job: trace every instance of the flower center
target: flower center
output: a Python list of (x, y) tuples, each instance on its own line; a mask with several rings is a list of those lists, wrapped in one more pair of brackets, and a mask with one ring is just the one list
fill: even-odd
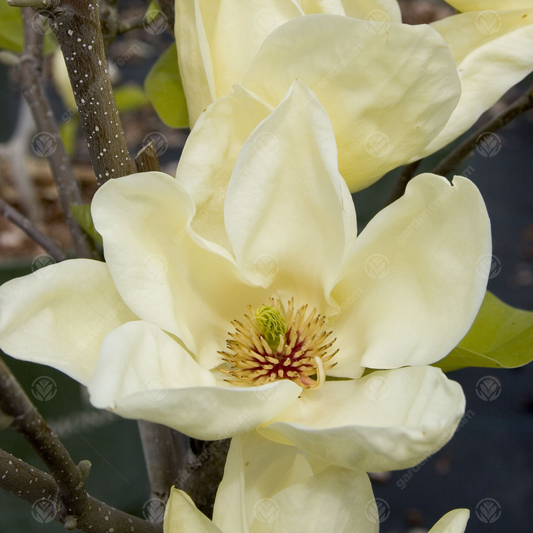
[(231, 322), (236, 331), (229, 334), (230, 338), (227, 342), (228, 351), (220, 351), (224, 361), (232, 366), (228, 369), (219, 367), (220, 371), (232, 377), (228, 382), (239, 386), (261, 385), (278, 380), (288, 379), (294, 381), (303, 388), (318, 388), (324, 383), (327, 371), (335, 365), (329, 362), (338, 351), (328, 353), (336, 339), (328, 342), (331, 333), (323, 330), (326, 321), (325, 317), (317, 313), (316, 308), (308, 313), (306, 305), (294, 310), (294, 299), (289, 300), (286, 313), (281, 308), (279, 300), (271, 298), (269, 304), (261, 306), (254, 311), (249, 305), (250, 315), (245, 315), (245, 323), (235, 320)]

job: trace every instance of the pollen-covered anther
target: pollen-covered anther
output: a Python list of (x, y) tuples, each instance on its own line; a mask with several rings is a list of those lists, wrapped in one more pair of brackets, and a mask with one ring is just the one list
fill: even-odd
[(227, 351), (219, 352), (227, 364), (225, 368), (218, 367), (220, 371), (230, 376), (229, 383), (239, 386), (262, 385), (274, 381), (286, 379), (294, 381), (303, 388), (315, 389), (321, 387), (326, 378), (326, 372), (334, 366), (330, 361), (338, 351), (329, 352), (336, 339), (329, 340), (332, 332), (326, 332), (323, 328), (327, 319), (314, 309), (309, 312), (307, 304), (294, 310), (294, 299), (289, 300), (285, 314), (278, 300), (271, 298), (268, 305), (264, 305), (254, 310), (248, 305), (249, 312), (242, 323), (237, 320), (231, 321), (236, 331), (228, 334)]

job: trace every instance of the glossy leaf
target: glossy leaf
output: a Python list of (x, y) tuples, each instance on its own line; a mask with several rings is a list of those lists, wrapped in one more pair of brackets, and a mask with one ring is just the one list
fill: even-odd
[(145, 88), (146, 94), (162, 121), (168, 126), (174, 128), (187, 128), (189, 124), (188, 114), (185, 96), (179, 71), (176, 45), (174, 44), (166, 50), (151, 69), (145, 81)]
[(468, 367), (509, 368), (514, 368), (522, 366), (533, 360), (533, 312), (522, 310), (509, 306), (487, 291), (484, 301), (471, 329), (455, 349), (445, 358), (434, 364), (445, 372)]

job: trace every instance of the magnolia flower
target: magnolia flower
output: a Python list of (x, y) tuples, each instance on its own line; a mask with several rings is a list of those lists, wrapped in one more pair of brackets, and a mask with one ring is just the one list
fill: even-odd
[(449, 47), (457, 66), (462, 88), (461, 100), (444, 129), (418, 156), (422, 157), (428, 155), (445, 146), (470, 128), (485, 111), (491, 107), (512, 87), (533, 71), (533, 2), (529, 0), (446, 0), (454, 7), (463, 13), (432, 23), (431, 27), (440, 33)]
[[(491, 250), (488, 215), (478, 189), (467, 179), (456, 177), (453, 186), (444, 178), (424, 174), (411, 181), (404, 197), (386, 208), (357, 236), (354, 207), (347, 186), (338, 172), (335, 139), (327, 114), (312, 92), (297, 83), (282, 103), (256, 128), (241, 150), (225, 196), (223, 212), (211, 219), (214, 235), (225, 236), (229, 250), (191, 227), (196, 205), (180, 182), (160, 172), (142, 173), (107, 182), (96, 194), (91, 207), (95, 224), (103, 239), (107, 264), (88, 260), (69, 260), (7, 283), (0, 288), (0, 348), (14, 357), (52, 365), (88, 386), (92, 404), (130, 418), (141, 418), (169, 426), (205, 441), (238, 435), (258, 427), (271, 439), (297, 445), (301, 450), (342, 467), (379, 471), (413, 466), (449, 441), (464, 411), (465, 400), (460, 386), (429, 365), (448, 354), (468, 331), (482, 303), (488, 272), (477, 265)], [(275, 154), (258, 150), (258, 143), (267, 133), (280, 140)], [(290, 118), (303, 105), (307, 112)], [(366, 368), (382, 370), (363, 376)]]
[[(223, 478), (215, 500), (213, 522), (199, 511), (186, 493), (173, 488), (166, 509), (163, 533), (291, 533), (303, 531), (310, 533), (378, 533), (380, 522), (387, 518), (390, 511), (385, 502), (379, 501), (379, 507), (373, 497), (371, 485), (365, 473), (331, 466), (327, 467), (316, 465), (307, 457), (297, 452), (295, 448), (272, 443), (254, 434), (248, 434), (232, 440)], [(463, 533), (469, 517), (469, 510), (458, 509), (447, 513), (428, 533)]]
[(176, 30), (179, 64), (192, 127), (202, 112), (213, 102), (229, 94), (235, 84), (242, 84), (261, 102), (276, 106), (294, 79), (300, 79), (314, 91), (330, 115), (337, 139), (340, 170), (352, 192), (365, 188), (392, 169), (435, 152), (466, 132), (487, 109), (533, 70), (533, 6), (530, 0), (452, 0), (448, 2), (464, 13), (424, 26), (412, 27), (400, 24), (401, 16), (396, 0), (272, 0), (268, 2), (252, 2), (240, 0), (176, 0)]
[[(195, 2), (196, 9), (192, 12), (193, 0), (178, 0), (177, 5), (178, 58), (192, 127), (199, 117), (211, 127), (201, 127), (205, 135), (217, 135), (221, 129), (228, 136), (226, 152), (231, 157), (223, 162), (230, 173), (232, 159), (253, 129), (279, 104), (294, 81), (298, 79), (313, 91), (328, 113), (336, 136), (340, 171), (352, 192), (368, 186), (388, 171), (407, 162), (421, 152), (443, 129), (459, 100), (460, 86), (455, 64), (442, 38), (429, 27), (392, 24), (383, 31), (382, 22), (366, 21), (339, 15), (313, 15), (296, 17), (301, 10), (293, 1), (252, 2), (230, 0), (222, 3), (218, 15), (203, 10), (217, 12), (213, 1)], [(280, 23), (292, 18), (269, 35), (257, 32), (256, 26), (245, 21), (259, 14), (271, 12)], [(304, 5), (326, 5), (328, 2), (303, 2)], [(231, 92), (235, 83), (244, 86)], [(362, 3), (346, 1), (352, 7)], [(217, 162), (217, 172), (224, 168)], [(202, 40), (190, 33), (198, 32)], [(293, 15), (283, 15), (288, 9)], [(378, 2), (368, 2), (372, 7)]]

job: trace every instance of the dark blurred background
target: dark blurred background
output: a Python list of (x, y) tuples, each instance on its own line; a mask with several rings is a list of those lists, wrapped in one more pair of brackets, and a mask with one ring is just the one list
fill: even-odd
[[(442, 515), (454, 508), (465, 507), (472, 511), (467, 533), (507, 532), (530, 533), (533, 520), (533, 370), (532, 366), (515, 370), (467, 369), (451, 373), (450, 377), (460, 382), (466, 392), (468, 419), (449, 444), (418, 468), (405, 472), (384, 473), (372, 476), (382, 520), (380, 531), (384, 533), (421, 533), (428, 530)], [(36, 405), (62, 439), (76, 462), (87, 458), (93, 465), (87, 484), (90, 493), (109, 504), (140, 516), (150, 512), (148, 483), (136, 423), (92, 408), (77, 383), (50, 368), (6, 358), (8, 364)], [(533, 114), (531, 110), (497, 133), (497, 148), (489, 154), (477, 149), (455, 172), (468, 175), (482, 191), (492, 220), (494, 257), (489, 288), (506, 303), (533, 311)], [(150, 67), (171, 41), (167, 34), (153, 35), (140, 28), (117, 40), (110, 48), (110, 58), (115, 63), (133, 47), (137, 51), (118, 68), (117, 88), (127, 82), (142, 83)], [(132, 155), (141, 147), (146, 136), (154, 132), (164, 135), (167, 148), (161, 158), (163, 169), (173, 175), (187, 133), (164, 127), (148, 104), (123, 113), (122, 120)], [(44, 253), (7, 221), (0, 219), (0, 282), (31, 272), (39, 255)], [(0, 491), (0, 531), (19, 533), (59, 532), (65, 530), (60, 524), (49, 522), (29, 505), (4, 491)], [(69, 245), (47, 163), (34, 157), (30, 167), (44, 210), (44, 229), (64, 245)], [(9, 139), (16, 124), (19, 93), (6, 68), (0, 65), (0, 143)], [(372, 187), (353, 196), (361, 229), (382, 206), (400, 171), (396, 170)], [(406, 21), (414, 23), (426, 22), (450, 13), (442, 1), (414, 1), (401, 3)], [(22, 439), (10, 429), (0, 431), (0, 447), (40, 468), (45, 467)], [(76, 139), (75, 157), (77, 173), (88, 200), (96, 188), (83, 138)], [(9, 178), (9, 169), (0, 163), (0, 194), (17, 206), (17, 197)], [(510, 91), (498, 106), (498, 110), (521, 93), (531, 83), (530, 79)], [(495, 380), (496, 388), (492, 396), (485, 395), (479, 385), (489, 378)], [(128, 15), (134, 16), (142, 11), (143, 2), (130, 1), (125, 7)], [(440, 153), (429, 158), (418, 172), (431, 170), (444, 154)], [(61, 102), (51, 88), (50, 93), (60, 117), (62, 112)], [(491, 110), (480, 122), (491, 116)]]

